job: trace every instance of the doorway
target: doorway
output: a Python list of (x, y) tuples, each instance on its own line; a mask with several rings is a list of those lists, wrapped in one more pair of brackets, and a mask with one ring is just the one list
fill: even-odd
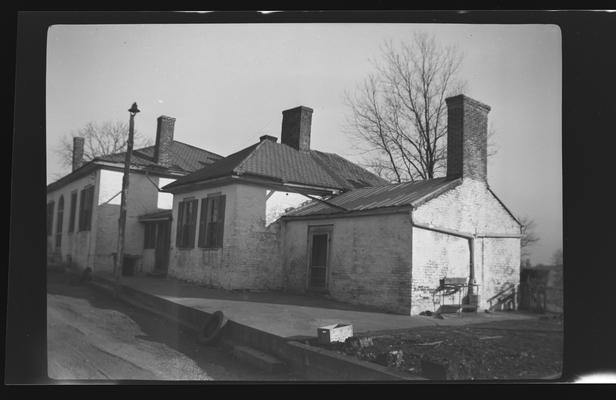
[(171, 221), (167, 218), (162, 219), (142, 221), (144, 224), (144, 250), (153, 250), (153, 266), (152, 264), (148, 265), (148, 269), (152, 268), (151, 274), (163, 276), (167, 274), (169, 262), (170, 244), (170, 231)]
[(170, 223), (169, 219), (164, 221), (160, 221), (156, 223), (155, 263), (154, 270), (157, 273), (166, 274), (168, 270), (169, 260), (170, 238)]
[(328, 287), (329, 263), (331, 243), (331, 239), (333, 227), (330, 225), (326, 226), (317, 226), (309, 227), (308, 244), (309, 253), (308, 276), (308, 281), (307, 285), (309, 290), (320, 291), (326, 291)]

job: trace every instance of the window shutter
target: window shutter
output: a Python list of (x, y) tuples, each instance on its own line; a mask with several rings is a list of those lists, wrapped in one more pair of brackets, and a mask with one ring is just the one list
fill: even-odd
[(204, 197), (201, 201), (201, 206), (199, 224), (199, 229), (198, 246), (201, 248), (208, 247), (206, 246), (207, 230), (207, 226), (209, 210), (209, 199)]
[(94, 186), (90, 186), (88, 189), (88, 201), (87, 206), (88, 204), (88, 209), (87, 214), (88, 212), (87, 219), (87, 230), (91, 230), (91, 225), (93, 213), (93, 209), (94, 205), (93, 206), (94, 198)]
[(178, 247), (182, 247), (182, 234), (183, 228), (184, 212), (185, 202), (180, 202), (178, 206), (178, 216), (176, 226), (176, 246)]
[(84, 192), (82, 189), (80, 192), (79, 199), (78, 218), (78, 231), (82, 231), (83, 221), (83, 214), (84, 196)]
[(195, 246), (196, 222), (197, 216), (198, 200), (194, 200), (190, 201), (190, 207), (191, 213), (190, 211), (188, 223), (189, 229), (188, 237), (189, 235), (188, 246), (190, 248), (194, 248)]
[(55, 202), (51, 202), (47, 204), (47, 235), (50, 236), (52, 235), (53, 223), (54, 203)]
[(226, 195), (223, 195), (218, 198), (219, 205), (218, 209), (217, 230), (217, 234), (216, 247), (223, 247), (224, 223), (225, 215), (225, 211)]
[(68, 231), (70, 232), (74, 232), (75, 226), (77, 198), (77, 193), (76, 191), (71, 193), (70, 214), (69, 224)]

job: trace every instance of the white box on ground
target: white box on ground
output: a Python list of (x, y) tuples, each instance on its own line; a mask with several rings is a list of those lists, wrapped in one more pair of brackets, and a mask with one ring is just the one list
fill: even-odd
[(318, 328), (317, 330), (318, 336), (319, 343), (344, 342), (348, 338), (353, 336), (353, 328), (351, 324), (339, 323)]

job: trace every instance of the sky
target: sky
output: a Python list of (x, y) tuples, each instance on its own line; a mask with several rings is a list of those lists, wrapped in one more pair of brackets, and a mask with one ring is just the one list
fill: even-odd
[(176, 117), (174, 139), (226, 156), (257, 142), (263, 133), (279, 137), (283, 110), (302, 105), (313, 108), (311, 148), (339, 154), (353, 161), (361, 161), (362, 157), (346, 131), (349, 112), (344, 100), (345, 92), (352, 91), (373, 71), (384, 41), (408, 41), (416, 31), (432, 34), (441, 45), (457, 45), (464, 57), (458, 76), (467, 82), (466, 95), (491, 106), (488, 123), (496, 132), (493, 138), (498, 153), (488, 160), (488, 181), (492, 189), (514, 214), (532, 218), (536, 224), (535, 231), (540, 239), (531, 249), (531, 263), (549, 263), (553, 252), (562, 247), (562, 163), (561, 132), (562, 76), (561, 33), (556, 25), (523, 25), (346, 23), (312, 24), (189, 24), (167, 25), (53, 25), (48, 31), (46, 96), (47, 184), (66, 171), (56, 153), (61, 137), (75, 132), (89, 122), (128, 121), (128, 108), (136, 101), (141, 111), (135, 118), (135, 128), (154, 142), (157, 116), (164, 115)]

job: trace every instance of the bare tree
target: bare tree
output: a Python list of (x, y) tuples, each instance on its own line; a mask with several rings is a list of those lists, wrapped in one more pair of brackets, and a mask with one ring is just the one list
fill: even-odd
[[(126, 141), (128, 137), (128, 124), (120, 121), (107, 121), (102, 123), (90, 122), (77, 131), (62, 138), (56, 151), (60, 157), (62, 166), (70, 169), (72, 165), (73, 137), (79, 136), (84, 138), (84, 161), (86, 162), (100, 156), (121, 152), (126, 149)], [(135, 147), (142, 147), (152, 145), (153, 141), (149, 138), (144, 137), (135, 131)]]
[(432, 179), (437, 174), (445, 170), (446, 154), (447, 114), (445, 98), (463, 92), (466, 84), (456, 77), (463, 58), (455, 46), (444, 47), (437, 44), (435, 38), (424, 33), (416, 33), (410, 42), (397, 45), (389, 42), (382, 47), (382, 62), (375, 62), (376, 72), (369, 75), (353, 94), (346, 93), (346, 101), (350, 109), (349, 125), (351, 136), (360, 139), (370, 156), (366, 164), (386, 179), (397, 182), (421, 179)]
[(552, 258), (552, 265), (558, 266), (559, 265), (563, 265), (563, 251), (562, 249), (558, 249), (553, 253)]
[(518, 220), (521, 224), (521, 257), (522, 259), (526, 258), (530, 255), (530, 251), (529, 247), (531, 246), (539, 240), (539, 238), (535, 232), (536, 225), (535, 221), (527, 216), (519, 216)]

